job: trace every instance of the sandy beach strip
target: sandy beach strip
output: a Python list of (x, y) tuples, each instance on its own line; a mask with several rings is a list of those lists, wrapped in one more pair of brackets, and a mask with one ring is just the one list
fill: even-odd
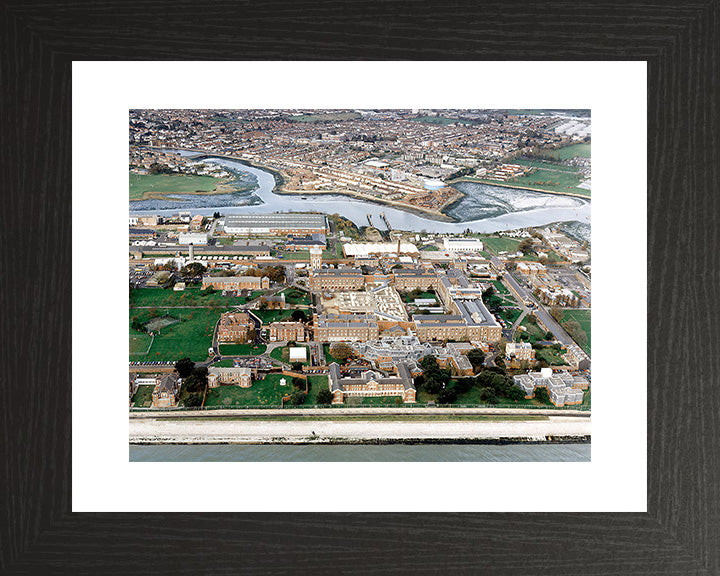
[(570, 441), (574, 438), (580, 441), (587, 441), (590, 436), (590, 419), (564, 416), (552, 416), (547, 420), (535, 421), (439, 421), (435, 422), (391, 421), (325, 421), (309, 420), (305, 421), (231, 420), (182, 420), (167, 418), (131, 418), (129, 432), (130, 444), (159, 444), (168, 443), (191, 444), (259, 444), (266, 443), (289, 444), (324, 443), (428, 442), (456, 440), (468, 442), (497, 441), (522, 442)]

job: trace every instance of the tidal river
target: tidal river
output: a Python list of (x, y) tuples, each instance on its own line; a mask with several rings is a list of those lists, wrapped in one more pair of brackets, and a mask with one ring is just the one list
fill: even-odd
[(428, 445), (246, 445), (130, 445), (130, 462), (271, 462), (276, 461), (299, 462), (590, 462), (591, 448), (590, 443), (572, 444), (522, 444), (480, 445), (464, 444)]
[[(191, 210), (195, 214), (212, 215), (216, 210), (225, 214), (318, 211), (329, 214), (337, 213), (351, 220), (359, 226), (368, 225), (368, 213), (378, 228), (385, 229), (380, 214), (384, 213), (393, 228), (421, 232), (460, 232), (468, 228), (478, 232), (491, 232), (533, 226), (542, 226), (555, 222), (577, 222), (589, 228), (591, 207), (591, 201), (574, 197), (541, 193), (527, 190), (501, 187), (469, 182), (460, 182), (454, 186), (467, 195), (446, 212), (459, 222), (442, 222), (414, 213), (341, 195), (329, 194), (280, 195), (273, 192), (275, 181), (272, 173), (226, 158), (212, 158), (205, 161), (225, 166), (237, 175), (238, 191), (234, 193), (202, 196), (177, 194), (168, 200), (146, 200), (130, 202), (130, 211), (137, 213), (169, 215), (180, 210)], [(173, 150), (182, 154), (193, 154), (185, 151)]]

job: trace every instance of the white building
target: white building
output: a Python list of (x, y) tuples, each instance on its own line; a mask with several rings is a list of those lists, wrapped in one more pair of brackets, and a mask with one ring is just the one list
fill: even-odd
[(544, 368), (539, 372), (535, 372), (514, 376), (513, 381), (514, 385), (520, 388), (525, 392), (526, 398), (533, 398), (536, 388), (543, 387), (547, 389), (550, 400), (554, 405), (560, 407), (571, 404), (580, 404), (583, 400), (583, 391), (588, 388), (589, 382), (583, 374), (572, 374), (568, 372), (553, 372), (551, 368)]
[(303, 347), (291, 347), (289, 350), (289, 358), (290, 362), (303, 362), (307, 360), (307, 348)]
[(180, 233), (178, 243), (182, 245), (192, 244), (197, 245), (207, 245), (208, 239), (208, 233), (188, 232), (186, 233)]
[(449, 252), (468, 252), (483, 251), (483, 243), (479, 239), (473, 238), (443, 238), (444, 249)]

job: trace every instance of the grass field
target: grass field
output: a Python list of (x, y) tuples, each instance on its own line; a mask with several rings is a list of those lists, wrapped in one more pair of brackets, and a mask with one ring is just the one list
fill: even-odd
[(333, 121), (344, 121), (357, 119), (361, 117), (361, 114), (354, 112), (334, 112), (330, 113), (325, 113), (297, 116), (288, 116), (288, 119), (295, 122), (309, 123), (313, 123)]
[(591, 144), (587, 143), (575, 144), (555, 150), (542, 150), (542, 153), (551, 155), (559, 160), (567, 160), (575, 157), (590, 158), (591, 156)]
[(568, 365), (562, 358), (561, 353), (556, 350), (552, 347), (546, 346), (535, 351), (535, 355), (537, 360), (543, 360), (547, 362), (550, 366), (555, 366)]
[(517, 319), (521, 315), (521, 310), (517, 308), (502, 308), (500, 313), (500, 317), (505, 321), (508, 326), (511, 326)]
[(289, 288), (281, 292), (285, 294), (286, 303), (293, 305), (310, 305), (310, 296), (307, 292), (294, 288)]
[(134, 407), (145, 408), (151, 406), (152, 402), (152, 393), (154, 389), (154, 385), (140, 385), (135, 393), (132, 398), (132, 402)]
[(139, 174), (129, 173), (129, 195), (130, 199), (141, 199), (145, 192), (187, 193), (199, 191), (206, 192), (210, 192), (214, 190), (219, 180), (210, 176), (206, 176), (179, 174), (158, 174), (154, 175), (148, 174)]
[(234, 360), (232, 359), (224, 359), (219, 361), (212, 364), (212, 367), (234, 367)]
[[(137, 288), (130, 291), (129, 304), (131, 308), (149, 306), (160, 308), (167, 306), (229, 306), (242, 303), (243, 298), (238, 298), (230, 296), (223, 296), (221, 291), (214, 291), (210, 292), (201, 290), (199, 286), (189, 286), (183, 291), (175, 291), (171, 289), (157, 288)], [(259, 296), (263, 291), (255, 291), (252, 295)]]
[(545, 334), (538, 325), (531, 322), (531, 316), (527, 315), (520, 324), (528, 330), (524, 333), (518, 329), (515, 333), (515, 341), (527, 341), (534, 343), (535, 341), (544, 339)]
[(492, 283), (496, 293), (501, 294), (509, 294), (509, 291), (505, 286), (500, 280), (493, 280)]
[(324, 388), (327, 389), (328, 387), (328, 376), (324, 375), (310, 375), (308, 377), (310, 384), (310, 391), (306, 398), (305, 405), (313, 405), (317, 404), (317, 396), (319, 391)]
[(503, 237), (498, 237), (486, 236), (481, 238), (485, 248), (497, 256), (499, 252), (516, 252), (521, 240)]
[[(285, 377), (280, 374), (269, 374), (262, 380), (254, 380), (250, 388), (242, 388), (238, 386), (222, 386), (208, 390), (205, 403), (206, 406), (265, 406), (270, 405), (279, 407), (282, 402), (282, 397), (293, 392), (293, 388), (290, 377)], [(288, 383), (284, 386), (280, 386), (280, 381), (283, 377)]]
[[(174, 362), (183, 357), (190, 357), (194, 362), (204, 361), (207, 357), (207, 350), (211, 346), (214, 327), (225, 308), (184, 308), (172, 310), (172, 317), (183, 318), (181, 322), (160, 329), (155, 337), (151, 348), (147, 355), (139, 353), (131, 354), (131, 361), (163, 361)], [(145, 323), (153, 317), (152, 310), (131, 309), (129, 311), (130, 318), (136, 316), (140, 322)], [(132, 338), (137, 337), (138, 333), (130, 328), (131, 353), (133, 349)]]
[(569, 320), (574, 320), (578, 322), (587, 335), (588, 339), (587, 345), (583, 347), (586, 353), (591, 354), (591, 310), (563, 310), (563, 322)]
[(330, 345), (328, 344), (323, 344), (323, 348), (325, 359), (326, 365), (328, 365), (335, 361), (337, 363), (341, 365), (343, 364), (333, 357), (330, 351)]
[(567, 166), (542, 160), (528, 159), (515, 159), (510, 163), (525, 166), (529, 166), (541, 169), (554, 170), (565, 172), (578, 173), (578, 168), (571, 166)]
[(287, 309), (282, 310), (253, 310), (253, 313), (262, 321), (263, 325), (266, 325), (276, 321), (278, 321), (290, 318), (293, 310)]
[(411, 119), (417, 122), (435, 124), (448, 125), (459, 122), (457, 119), (433, 116), (424, 116), (420, 117)]
[(129, 356), (138, 355), (144, 356), (148, 350), (152, 337), (148, 334), (144, 334), (134, 331), (131, 328), (129, 339)]
[(219, 346), (221, 355), (244, 356), (249, 356), (260, 355), (266, 352), (267, 346), (265, 345), (255, 346), (252, 344), (220, 344)]
[[(439, 300), (435, 292), (429, 291), (424, 291), (416, 298), (423, 299), (432, 299)], [(400, 294), (403, 302), (408, 303), (413, 303), (416, 297), (410, 295), (410, 292), (402, 292)]]
[(555, 192), (566, 192), (590, 195), (590, 191), (577, 187), (584, 179), (577, 174), (572, 172), (542, 169), (538, 169), (530, 174), (516, 177), (508, 180), (507, 183), (521, 187), (535, 188)]

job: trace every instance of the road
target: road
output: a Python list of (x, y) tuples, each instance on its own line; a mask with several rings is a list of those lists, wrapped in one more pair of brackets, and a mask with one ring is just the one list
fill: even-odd
[(535, 304), (534, 312), (537, 317), (553, 334), (557, 340), (566, 346), (575, 343), (571, 337), (551, 315), (547, 312), (539, 301), (524, 288), (520, 284), (510, 273), (506, 273), (502, 279), (521, 297), (523, 301), (530, 300)]

